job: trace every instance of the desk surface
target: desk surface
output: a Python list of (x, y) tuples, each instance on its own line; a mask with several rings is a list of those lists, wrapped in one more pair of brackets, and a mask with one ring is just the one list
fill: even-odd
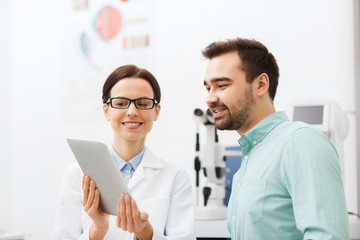
[(195, 223), (195, 229), (196, 237), (201, 238), (212, 238), (210, 237), (217, 238), (230, 238), (230, 235), (227, 228), (227, 224), (226, 220), (196, 220)]
[(15, 233), (0, 233), (0, 240), (24, 240), (24, 236), (23, 234)]
[(349, 221), (350, 235), (351, 239), (360, 239), (360, 219), (355, 216), (349, 216)]

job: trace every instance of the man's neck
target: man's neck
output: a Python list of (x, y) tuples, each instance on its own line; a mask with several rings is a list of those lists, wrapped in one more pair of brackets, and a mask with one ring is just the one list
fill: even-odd
[(274, 106), (272, 102), (267, 101), (267, 102), (259, 104), (254, 106), (252, 113), (251, 111), (251, 116), (249, 116), (249, 122), (239, 129), (237, 131), (240, 136), (246, 133), (247, 132), (264, 119), (268, 116), (276, 112)]

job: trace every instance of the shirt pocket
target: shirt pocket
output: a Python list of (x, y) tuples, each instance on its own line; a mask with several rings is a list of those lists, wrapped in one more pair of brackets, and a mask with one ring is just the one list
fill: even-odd
[(249, 178), (244, 180), (241, 185), (238, 197), (239, 201), (238, 210), (241, 215), (238, 219), (242, 219), (242, 221), (248, 225), (254, 224), (262, 221), (264, 212), (264, 205), (266, 189), (266, 180), (259, 178)]
[(170, 198), (166, 197), (162, 197), (164, 198), (156, 198), (140, 200), (138, 204), (139, 210), (147, 212), (149, 215), (149, 221), (154, 228), (155, 229), (162, 233), (164, 232), (168, 213), (169, 212)]

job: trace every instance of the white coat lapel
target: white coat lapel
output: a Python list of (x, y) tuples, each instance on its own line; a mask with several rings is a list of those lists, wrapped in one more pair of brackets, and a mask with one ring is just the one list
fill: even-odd
[(159, 158), (158, 158), (146, 147), (143, 158), (141, 162), (138, 167), (134, 173), (134, 174), (128, 185), (131, 190), (135, 185), (136, 185), (142, 181), (146, 176), (145, 175), (145, 171), (144, 169), (148, 168), (159, 169), (164, 167), (163, 164)]

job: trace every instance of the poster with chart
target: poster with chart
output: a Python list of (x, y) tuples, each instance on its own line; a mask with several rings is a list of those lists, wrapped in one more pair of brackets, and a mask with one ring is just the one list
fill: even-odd
[(153, 1), (143, 0), (115, 0), (111, 1), (87, 0), (72, 0), (67, 7), (65, 11), (64, 38), (64, 114), (65, 122), (70, 124), (77, 123), (92, 123), (100, 121), (104, 121), (102, 110), (101, 93), (103, 84), (110, 73), (119, 66), (126, 64), (134, 64), (150, 70), (155, 68), (154, 63), (155, 46), (154, 31), (154, 23), (155, 9), (153, 6)]

